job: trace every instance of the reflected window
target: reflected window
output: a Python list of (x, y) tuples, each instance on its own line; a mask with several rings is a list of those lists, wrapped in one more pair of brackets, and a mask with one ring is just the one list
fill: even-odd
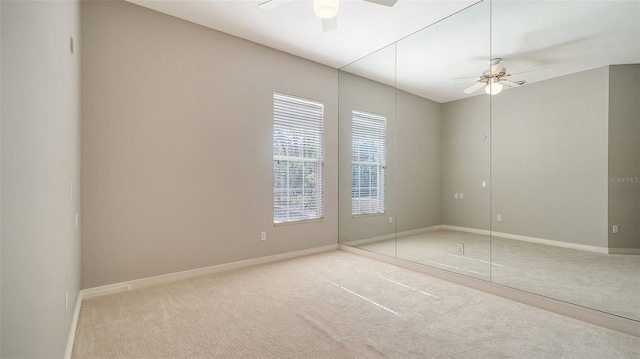
[(386, 206), (385, 186), (386, 180), (386, 117), (380, 115), (353, 110), (352, 116), (352, 215), (385, 214)]
[(324, 107), (322, 103), (281, 94), (274, 93), (273, 155), (274, 191), (274, 223), (280, 223), (319, 219), (323, 218), (322, 158), (323, 154), (323, 113)]

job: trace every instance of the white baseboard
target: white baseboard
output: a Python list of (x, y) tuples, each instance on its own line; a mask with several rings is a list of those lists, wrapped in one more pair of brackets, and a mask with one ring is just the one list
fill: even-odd
[(395, 237), (395, 233), (391, 233), (391, 234), (361, 239), (345, 242), (342, 244), (346, 244), (352, 246), (359, 246), (374, 243), (392, 239), (396, 238)]
[(74, 312), (70, 329), (66, 348), (64, 356), (64, 359), (70, 359), (71, 357), (75, 339), (75, 335), (79, 318), (82, 301), (82, 291), (79, 291), (78, 294), (74, 310)]
[(640, 248), (609, 248), (608, 251), (609, 254), (617, 254), (636, 255), (640, 255)]
[(421, 233), (434, 231), (438, 230), (443, 229), (441, 225), (435, 225), (437, 226), (424, 227), (407, 231), (399, 232), (397, 234), (393, 233), (385, 235), (362, 239), (345, 242), (343, 244), (354, 246), (359, 246), (396, 238), (413, 235)]
[(441, 225), (442, 229), (447, 230), (458, 231), (477, 234), (486, 235), (488, 236), (492, 234), (490, 230), (486, 230), (473, 228), (456, 226), (446, 225)]
[(398, 237), (402, 237), (409, 236), (422, 233), (435, 231), (443, 229), (441, 225), (438, 225), (434, 226), (424, 227), (407, 231), (400, 232), (398, 233)]
[(64, 359), (69, 359), (71, 358), (80, 311), (83, 300), (113, 294), (138, 288), (142, 288), (210, 274), (222, 272), (256, 265), (263, 264), (324, 252), (335, 250), (339, 249), (339, 243), (324, 246), (251, 259), (174, 273), (135, 280), (81, 290), (78, 295), (64, 357)]
[(338, 249), (338, 243), (334, 244), (308, 249), (262, 257), (207, 267), (151, 277), (97, 287), (85, 289), (81, 291), (83, 300), (135, 289), (164, 284), (190, 278), (242, 268), (262, 264), (314, 254)]
[(547, 245), (566, 248), (607, 254), (609, 250), (607, 247), (602, 247), (587, 245), (573, 243), (539, 238), (525, 236), (506, 233), (498, 232), (492, 232), (492, 236), (523, 241)]
[[(609, 248), (587, 245), (573, 243), (553, 240), (539, 238), (520, 235), (508, 233), (479, 229), (446, 225), (442, 225), (442, 229), (466, 232), (490, 236), (516, 240), (540, 244), (566, 248), (606, 254), (611, 253)], [(630, 254), (628, 253), (619, 253), (622, 254)]]
[[(437, 225), (397, 233), (397, 238), (413, 235), (421, 233), (439, 230), (448, 230), (464, 232), (497, 237), (547, 245), (559, 247), (586, 251), (607, 254), (615, 254), (640, 255), (640, 248), (612, 248), (586, 245), (560, 241), (520, 235), (502, 232), (498, 232), (482, 229), (473, 228), (448, 225)], [(359, 246), (396, 238), (394, 233), (385, 235), (346, 242), (340, 243), (352, 246)]]
[[(398, 232), (397, 238), (431, 231), (442, 230), (440, 229), (464, 232), (509, 239), (559, 247), (586, 251), (607, 254), (640, 254), (640, 249), (634, 248), (611, 248), (579, 244), (533, 237), (501, 232), (497, 232), (489, 230), (448, 225), (435, 225), (437, 226), (426, 227), (408, 231)], [(359, 246), (395, 238), (397, 237), (394, 233), (385, 235), (341, 243), (351, 246)]]

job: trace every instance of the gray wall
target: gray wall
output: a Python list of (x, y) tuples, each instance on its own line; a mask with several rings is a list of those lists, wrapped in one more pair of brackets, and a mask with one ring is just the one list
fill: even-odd
[[(606, 185), (607, 147), (608, 71), (606, 67), (507, 90), (489, 100), (486, 95), (444, 104), (443, 145), (444, 223), (471, 228), (489, 229), (489, 190), (481, 188), (481, 181), (489, 176), (488, 170), (491, 165), (491, 214), (493, 231), (594, 246), (606, 247)], [(489, 104), (491, 113), (491, 162), (489, 166), (489, 141), (482, 147), (479, 137), (488, 130)], [(465, 200), (454, 200), (452, 193), (464, 191)], [(498, 214), (502, 215), (502, 222), (496, 220)]]
[[(333, 159), (338, 157), (337, 70), (128, 3), (118, 2), (84, 2), (82, 8), (83, 53), (82, 64), (82, 139), (83, 223), (82, 284), (85, 288), (337, 243), (338, 223), (337, 207), (338, 165)], [(322, 101), (325, 105), (324, 220), (311, 223), (273, 226), (272, 95), (274, 91)], [(260, 231), (267, 231), (268, 240), (260, 241)]]
[[(397, 232), (439, 224), (473, 228), (600, 247), (607, 247), (607, 191), (606, 187), (608, 106), (608, 68), (601, 68), (504, 91), (500, 96), (478, 96), (443, 104), (439, 104), (401, 91), (397, 91), (395, 104), (390, 87), (351, 75), (340, 73), (341, 117), (348, 119), (352, 108), (368, 109), (373, 112), (393, 114), (396, 104), (398, 118), (389, 124), (389, 147), (388, 188), (389, 210), (386, 216), (351, 217), (350, 212), (350, 159), (347, 154), (341, 157), (341, 186), (340, 237), (342, 242), (394, 234), (394, 227), (388, 223), (388, 217), (397, 213)], [(341, 148), (350, 148), (350, 121), (341, 121)], [(464, 198), (454, 199), (454, 193), (464, 193)], [(499, 213), (503, 221), (495, 220)]]
[[(598, 247), (607, 247), (607, 186), (608, 68), (605, 67), (526, 85), (521, 88), (506, 90), (499, 96), (492, 96), (492, 197), (493, 231), (508, 233)], [(498, 214), (502, 215), (502, 222), (495, 221)]]
[[(490, 230), (490, 149), (491, 141), (490, 130), (490, 105), (489, 96), (481, 95), (462, 100), (449, 102), (442, 105), (443, 116), (441, 134), (442, 158), (442, 223), (446, 225), (458, 226), (486, 230)], [(463, 198), (454, 199), (454, 193), (463, 193)], [(482, 181), (486, 182), (487, 187), (482, 187)]]
[[(389, 198), (397, 198), (397, 232), (438, 224), (442, 224), (494, 231), (604, 248), (639, 248), (640, 186), (635, 180), (639, 175), (640, 159), (638, 93), (638, 64), (600, 68), (507, 90), (495, 97), (481, 96), (440, 104), (400, 91), (396, 95), (397, 106), (396, 137), (390, 139)], [(393, 107), (391, 89), (383, 85), (350, 75), (341, 77), (341, 115), (348, 119), (351, 107)], [(349, 185), (341, 187), (341, 216), (340, 237), (343, 242), (392, 234), (394, 229), (383, 216), (356, 218), (350, 216)], [(341, 183), (350, 184), (349, 159), (345, 154), (341, 160)], [(349, 148), (350, 124), (346, 120), (341, 125), (341, 148)], [(625, 182), (611, 182), (607, 190), (607, 165), (610, 178), (626, 178)], [(607, 236), (612, 224), (620, 225), (621, 233)], [(454, 193), (464, 193), (464, 199), (454, 199)], [(502, 221), (495, 220), (498, 214), (502, 216)]]
[[(1, 332), (2, 312), (2, 258), (2, 212), (0, 207), (0, 358), (2, 355), (2, 336)], [(0, 109), (2, 108), (2, 66), (2, 6), (0, 2)], [(0, 206), (2, 202), (1, 196), (2, 180), (2, 168), (1, 164), (2, 148), (2, 124), (2, 111), (0, 111)]]
[(442, 224), (442, 197), (441, 146), (440, 137), (442, 113), (440, 104), (412, 94), (397, 90), (397, 122), (396, 131), (398, 140), (396, 148), (397, 152), (397, 232), (403, 232)]
[[(402, 232), (441, 224), (441, 202), (440, 137), (441, 108), (440, 104), (406, 92), (396, 90), (392, 87), (341, 71), (340, 76), (340, 204), (340, 241), (346, 243), (357, 240), (392, 235), (397, 231)], [(351, 216), (351, 111), (355, 109), (385, 115), (387, 119), (387, 156), (386, 213), (382, 215)], [(393, 222), (389, 224), (389, 217), (393, 217)]]
[[(38, 2), (28, 1), (1, 1), (2, 56), (1, 65), (2, 80), (1, 167), (2, 176), (1, 193), (2, 226), (1, 273), (2, 296), (1, 301), (1, 356), (9, 358), (63, 357), (80, 284), (80, 230), (75, 228), (75, 215), (79, 210), (80, 156), (79, 152), (80, 94), (80, 61), (78, 47), (75, 54), (70, 53), (69, 42), (72, 35), (79, 44), (79, 25), (80, 3), (75, 1)], [(69, 301), (68, 312), (65, 307), (65, 295), (68, 290)], [(70, 188), (73, 181), (73, 196)]]
[[(340, 170), (339, 212), (340, 220), (339, 236), (340, 242), (346, 243), (351, 241), (395, 234), (395, 227), (396, 199), (395, 195), (396, 181), (396, 140), (396, 89), (340, 70), (339, 86), (340, 102), (340, 121), (339, 138), (340, 156), (339, 160)], [(354, 109), (386, 116), (387, 120), (387, 159), (386, 182), (386, 213), (381, 215), (352, 216), (351, 207), (351, 117)], [(389, 224), (389, 217), (393, 217), (393, 222)]]
[[(640, 248), (640, 90), (638, 86), (640, 82), (640, 65), (609, 66), (609, 140), (608, 144), (609, 152), (608, 161), (609, 169), (608, 207), (609, 211), (609, 248)], [(619, 234), (612, 234), (612, 225), (619, 225)]]

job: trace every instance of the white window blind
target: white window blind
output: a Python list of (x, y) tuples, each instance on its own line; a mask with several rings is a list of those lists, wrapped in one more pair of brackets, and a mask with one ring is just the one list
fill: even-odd
[(354, 110), (352, 114), (352, 215), (380, 214), (386, 211), (386, 198), (385, 194), (386, 182), (386, 117), (378, 115)]
[(323, 152), (323, 116), (324, 104), (277, 93), (274, 93), (273, 99), (274, 113), (273, 137), (274, 193), (274, 223), (281, 223), (323, 218), (323, 199), (322, 172), (323, 164), (322, 160)]

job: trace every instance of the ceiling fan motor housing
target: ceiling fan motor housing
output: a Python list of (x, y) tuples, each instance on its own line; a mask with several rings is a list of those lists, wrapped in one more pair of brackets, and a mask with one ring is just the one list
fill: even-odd
[(492, 65), (492, 68), (484, 72), (479, 81), (487, 83), (493, 78), (497, 82), (500, 78), (505, 76), (506, 74), (506, 67), (502, 66), (496, 69)]

